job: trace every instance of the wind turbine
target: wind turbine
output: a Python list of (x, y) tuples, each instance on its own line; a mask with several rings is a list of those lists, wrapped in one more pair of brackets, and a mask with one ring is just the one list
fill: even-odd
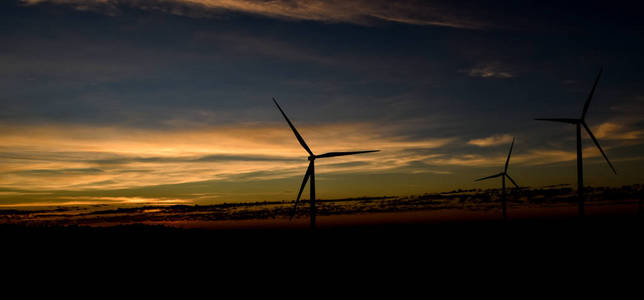
[(547, 118), (535, 119), (535, 120), (556, 122), (565, 123), (576, 125), (577, 164), (578, 194), (578, 207), (580, 216), (584, 216), (583, 176), (583, 162), (582, 155), (581, 126), (583, 126), (593, 141), (614, 173), (617, 174), (615, 169), (602, 149), (597, 140), (586, 123), (585, 118), (591, 100), (602, 72), (604, 68), (600, 68), (599, 74), (598, 74), (590, 93), (584, 105), (581, 117), (577, 119), (561, 118)]
[(300, 144), (309, 154), (308, 159), (310, 162), (304, 177), (297, 197), (294, 206), (290, 219), (294, 217), (300, 197), (307, 182), (310, 178), (310, 223), (311, 229), (315, 228), (316, 205), (315, 200), (315, 178), (314, 163), (315, 159), (359, 154), (381, 151), (379, 150), (358, 151), (348, 152), (331, 152), (319, 155), (315, 155), (310, 149), (287, 116), (274, 98), (273, 101), (287, 122)]
[(510, 176), (507, 172), (512, 151), (515, 140), (514, 137), (506, 160), (504, 170), (503, 172), (493, 175), (477, 179), (474, 181), (480, 181), (498, 177), (502, 177), (502, 195), (501, 199), (502, 205), (503, 220), (507, 222), (506, 205), (506, 197), (505, 186), (506, 188), (505, 180), (506, 176), (518, 189), (520, 187), (516, 183)]

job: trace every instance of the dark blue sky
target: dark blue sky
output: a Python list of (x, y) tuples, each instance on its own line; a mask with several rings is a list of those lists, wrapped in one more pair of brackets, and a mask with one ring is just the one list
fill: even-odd
[[(384, 148), (380, 155), (340, 162), (328, 169), (327, 197), (377, 193), (400, 194), (442, 190), (459, 187), (489, 187), (497, 183), (473, 184), (470, 179), (493, 171), (502, 164), (511, 136), (517, 136), (516, 179), (526, 185), (574, 183), (574, 128), (533, 121), (535, 117), (578, 117), (600, 66), (605, 66), (587, 120), (621, 175), (614, 177), (588, 139), (587, 184), (616, 185), (642, 182), (644, 123), (644, 46), (641, 7), (619, 2), (480, 1), (251, 1), (165, 1), (25, 0), (0, 3), (0, 128), (5, 146), (0, 146), (0, 187), (6, 190), (6, 204), (22, 201), (15, 194), (46, 190), (55, 194), (75, 192), (78, 201), (107, 194), (146, 198), (141, 189), (174, 190), (178, 185), (210, 183), (200, 194), (213, 194), (203, 199), (290, 198), (304, 170), (299, 164), (287, 173), (284, 159), (301, 151), (269, 99), (276, 96), (312, 146), (339, 151), (364, 145)], [(199, 158), (215, 153), (230, 158), (229, 165), (198, 165)], [(247, 166), (257, 155), (267, 155), (285, 165)], [(233, 188), (242, 179), (255, 194), (251, 197)], [(116, 166), (97, 163), (111, 158), (133, 161)], [(167, 193), (163, 198), (194, 200), (184, 194)], [(351, 188), (343, 185), (338, 176), (358, 183)], [(143, 146), (135, 137), (151, 138)], [(192, 177), (179, 172), (159, 170), (189, 170)], [(189, 138), (195, 133), (207, 142)]]

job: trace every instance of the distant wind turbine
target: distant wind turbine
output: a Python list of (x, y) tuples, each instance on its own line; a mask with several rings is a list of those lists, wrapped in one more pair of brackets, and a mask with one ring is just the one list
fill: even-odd
[(578, 119), (558, 118), (536, 119), (535, 120), (565, 123), (576, 125), (577, 164), (578, 194), (578, 208), (580, 217), (584, 215), (583, 176), (583, 167), (581, 133), (581, 126), (583, 126), (593, 141), (614, 173), (617, 174), (615, 169), (602, 149), (597, 140), (589, 128), (585, 121), (585, 117), (590, 103), (603, 69), (601, 68), (589, 95), (584, 105), (581, 117)]
[(480, 181), (498, 177), (502, 177), (502, 194), (501, 198), (502, 206), (503, 221), (507, 221), (506, 205), (506, 195), (505, 186), (506, 188), (505, 180), (506, 176), (517, 188), (519, 187), (515, 181), (511, 178), (507, 171), (508, 169), (510, 158), (515, 140), (514, 137), (506, 160), (504, 170), (503, 172), (493, 175), (477, 179), (474, 181)]
[(283, 116), (301, 145), (309, 154), (308, 159), (310, 162), (304, 177), (297, 197), (294, 206), (290, 219), (294, 217), (300, 197), (307, 182), (310, 178), (310, 223), (311, 229), (315, 228), (316, 205), (315, 200), (315, 178), (314, 163), (315, 159), (359, 154), (374, 152), (380, 151), (378, 150), (359, 151), (347, 152), (331, 152), (319, 155), (315, 155), (310, 149), (287, 116), (274, 98), (272, 99)]

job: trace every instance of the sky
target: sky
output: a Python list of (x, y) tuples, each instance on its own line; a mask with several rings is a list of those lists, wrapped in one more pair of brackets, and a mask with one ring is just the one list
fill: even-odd
[(619, 174), (614, 175), (586, 133), (582, 133), (585, 185), (614, 186), (644, 183), (644, 44), (641, 8), (627, 2), (494, 1), (272, 0), (3, 0), (0, 4), (0, 208), (91, 205), (208, 204), (231, 202), (294, 200), (308, 163), (307, 157), (272, 101), (275, 96), (316, 155), (331, 151), (382, 150), (376, 153), (316, 160), (316, 187), (318, 199), (417, 194), (463, 189), (499, 187), (499, 179), (475, 183), (474, 179), (501, 172), (512, 138), (517, 138), (508, 172), (523, 187), (576, 183), (575, 129), (572, 125), (534, 121), (540, 117), (578, 118), (600, 67), (604, 70), (585, 119)]

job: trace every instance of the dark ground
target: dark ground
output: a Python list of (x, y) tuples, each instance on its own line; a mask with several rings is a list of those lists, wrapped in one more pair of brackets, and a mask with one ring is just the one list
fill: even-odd
[(355, 257), (366, 256), (379, 256), (383, 259), (404, 258), (405, 254), (412, 254), (419, 258), (440, 254), (453, 256), (462, 254), (470, 257), (501, 254), (511, 257), (535, 255), (569, 257), (574, 260), (592, 253), (633, 254), (642, 249), (644, 216), (632, 215), (612, 215), (587, 217), (557, 217), (511, 220), (506, 223), (499, 221), (487, 221), (393, 224), (354, 226), (339, 226), (317, 229), (230, 229), (226, 230), (186, 229), (156, 225), (122, 225), (109, 227), (0, 225), (0, 234), (4, 242), (4, 250), (28, 248), (54, 252), (85, 248), (85, 254), (115, 251), (115, 255), (123, 254), (118, 249), (146, 249), (158, 254), (194, 250), (212, 255), (242, 255), (250, 257), (277, 255), (287, 253), (303, 257), (310, 253), (332, 257), (340, 257), (348, 253)]
[[(572, 213), (548, 216), (527, 214), (517, 219), (517, 209), (511, 210), (509, 222), (503, 224), (496, 210), (481, 211), (492, 218), (467, 221), (457, 220), (435, 222), (375, 223), (328, 226), (312, 231), (303, 227), (278, 227), (269, 229), (245, 228), (230, 229), (186, 228), (138, 224), (100, 227), (61, 222), (21, 222), (0, 225), (0, 254), (6, 274), (27, 280), (38, 278), (47, 280), (71, 273), (75, 279), (92, 280), (96, 275), (135, 282), (154, 280), (193, 280), (215, 284), (215, 278), (223, 278), (237, 282), (278, 281), (277, 293), (289, 293), (291, 281), (314, 285), (316, 293), (333, 285), (367, 290), (374, 292), (394, 286), (401, 290), (423, 290), (456, 286), (451, 290), (455, 295), (464, 291), (479, 293), (478, 287), (488, 290), (494, 287), (520, 286), (524, 288), (517, 297), (557, 287), (575, 287), (593, 294), (593, 289), (611, 287), (610, 298), (635, 288), (641, 292), (644, 261), (644, 216), (631, 204), (626, 210), (586, 216), (582, 219), (574, 215), (575, 207), (570, 205)], [(420, 202), (430, 212), (440, 212), (446, 204), (429, 198), (410, 199), (402, 207), (418, 208)], [(352, 209), (401, 207), (401, 202), (368, 202), (361, 207), (350, 203)], [(606, 205), (594, 204), (587, 211), (605, 211)], [(449, 200), (456, 205), (468, 205), (468, 202)], [(13, 221), (24, 219), (12, 211)], [(220, 207), (198, 208), (212, 210), (218, 214)], [(161, 211), (152, 216), (168, 219)], [(236, 213), (246, 215), (249, 207)], [(178, 217), (174, 207), (171, 220)], [(128, 217), (137, 211), (126, 210)], [(491, 201), (491, 208), (499, 205)], [(577, 298), (577, 294), (565, 294)], [(361, 285), (365, 280), (371, 284)], [(224, 289), (228, 286), (214, 285)]]
[[(23, 280), (68, 280), (94, 281), (107, 277), (115, 286), (132, 285), (138, 290), (184, 288), (221, 294), (255, 292), (264, 295), (311, 292), (329, 297), (350, 291), (362, 297), (368, 294), (389, 298), (407, 298), (428, 295), (473, 296), (496, 295), (501, 287), (512, 296), (532, 296), (549, 297), (555, 293), (565, 296), (578, 297), (577, 288), (594, 297), (597, 289), (609, 290), (609, 294), (599, 294), (612, 299), (621, 296), (631, 298), (633, 291), (641, 291), (642, 281), (644, 216), (629, 215), (588, 217), (581, 221), (577, 218), (546, 218), (513, 220), (505, 224), (498, 221), (449, 222), (429, 224), (395, 224), (325, 228), (314, 231), (303, 229), (240, 229), (228, 230), (182, 229), (162, 226), (134, 225), (107, 227), (28, 227), (17, 225), (0, 225), (4, 273)], [(258, 289), (257, 283), (266, 285), (266, 289)]]

